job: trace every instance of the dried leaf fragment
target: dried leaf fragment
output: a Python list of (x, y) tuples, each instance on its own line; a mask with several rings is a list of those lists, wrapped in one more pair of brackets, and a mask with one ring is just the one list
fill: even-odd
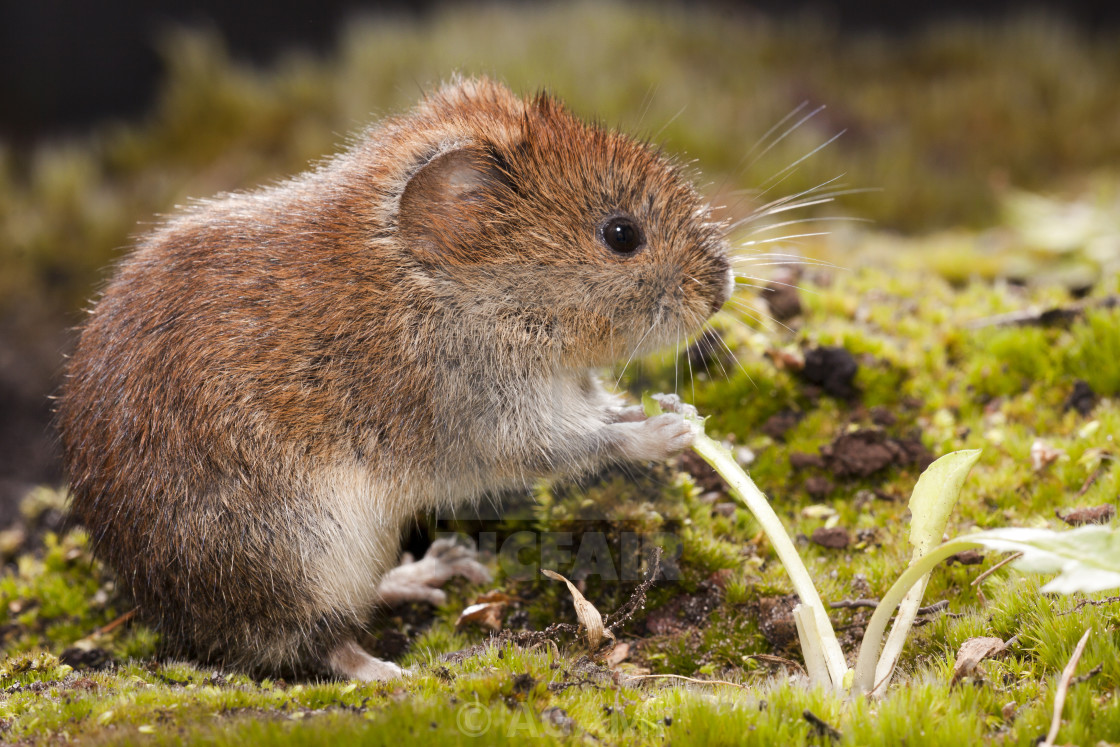
[(456, 627), (469, 623), (477, 624), (481, 627), (496, 631), (501, 630), (503, 625), (503, 613), (511, 598), (507, 595), (500, 592), (489, 592), (478, 597), (462, 611), (456, 622)]
[(606, 657), (604, 661), (608, 668), (615, 669), (628, 658), (630, 651), (630, 644), (626, 642), (619, 642)]
[(588, 643), (592, 652), (597, 651), (604, 637), (614, 640), (615, 636), (612, 632), (604, 627), (601, 614), (566, 577), (547, 569), (541, 569), (542, 574), (554, 580), (564, 581), (573, 597), (573, 605), (579, 622), (586, 631)]
[(979, 637), (966, 640), (959, 649), (954, 667), (951, 685), (955, 685), (958, 681), (973, 671), (982, 660), (1001, 653), (1007, 647), (1001, 639), (993, 637)]
[(1067, 456), (1065, 451), (1055, 447), (1048, 442), (1037, 437), (1030, 447), (1030, 455), (1033, 471), (1039, 472), (1061, 458)]

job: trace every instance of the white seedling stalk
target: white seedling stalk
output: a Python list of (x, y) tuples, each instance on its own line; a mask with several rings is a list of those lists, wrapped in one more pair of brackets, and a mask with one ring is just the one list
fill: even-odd
[[(728, 449), (705, 434), (702, 417), (686, 411), (685, 416), (695, 429), (694, 450), (703, 458), (727, 481), (733, 496), (753, 514), (785, 569), (802, 604), (811, 613), (812, 621), (795, 618), (812, 685), (824, 685), (835, 690), (842, 690), (848, 669), (844, 654), (823, 604), (812, 580), (784, 526), (766, 498), (736, 461)], [(645, 398), (646, 413), (657, 414), (662, 408), (653, 398)], [(822, 659), (827, 679), (822, 678), (818, 664)]]

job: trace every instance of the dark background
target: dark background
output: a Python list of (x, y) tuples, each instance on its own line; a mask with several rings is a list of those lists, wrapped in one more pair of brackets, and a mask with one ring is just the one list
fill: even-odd
[[(339, 25), (354, 13), (386, 13), (422, 18), (446, 2), (363, 2), (343, 0), (244, 2), (216, 0), (191, 3), (173, 0), (2, 0), (0, 8), (0, 137), (16, 143), (87, 129), (93, 123), (110, 118), (133, 117), (143, 113), (152, 101), (162, 70), (156, 44), (164, 30), (183, 24), (218, 29), (235, 57), (264, 63), (291, 46), (322, 52), (330, 49)], [(1033, 7), (1065, 15), (1091, 30), (1120, 25), (1120, 2), (1092, 0), (1027, 4), (989, 0), (918, 3), (883, 0), (842, 3), (796, 3), (766, 0), (752, 4), (708, 3), (731, 13), (762, 11), (771, 14), (818, 13), (849, 30), (873, 28), (902, 31), (947, 17), (994, 18)]]

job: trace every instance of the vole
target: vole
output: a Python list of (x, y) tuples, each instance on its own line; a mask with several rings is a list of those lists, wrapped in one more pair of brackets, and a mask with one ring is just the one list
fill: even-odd
[(412, 598), (440, 601), (438, 586), (456, 572), (483, 582), (487, 571), (462, 549), (440, 541), (420, 561), (395, 568), (402, 527), (418, 513), (461, 503), (549, 476), (576, 475), (612, 462), (663, 459), (691, 444), (692, 430), (678, 413), (649, 417), (600, 385), (593, 371), (682, 339), (723, 306), (734, 286), (723, 231), (681, 167), (650, 146), (577, 119), (549, 94), (523, 98), (489, 79), (456, 79), (424, 98), (412, 111), (370, 128), (348, 149), (300, 176), (257, 191), (221, 195), (180, 210), (135, 244), (93, 305), (67, 369), (57, 408), (76, 519), (88, 529), (94, 553), (108, 563), (167, 641), (196, 657), (255, 672), (313, 671), (368, 680), (397, 677), (402, 670), (365, 652), (355, 639), (376, 604)]

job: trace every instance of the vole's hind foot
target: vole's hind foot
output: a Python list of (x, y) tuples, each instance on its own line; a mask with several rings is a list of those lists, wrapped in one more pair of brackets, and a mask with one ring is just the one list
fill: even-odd
[(378, 659), (367, 652), (353, 639), (347, 639), (331, 651), (327, 658), (327, 662), (333, 674), (346, 679), (355, 679), (368, 682), (393, 680), (401, 677), (408, 672), (395, 664)]
[(391, 605), (406, 601), (426, 601), (438, 606), (446, 601), (446, 594), (437, 588), (454, 576), (463, 576), (473, 583), (488, 583), (492, 578), (490, 572), (476, 560), (476, 554), (473, 549), (457, 544), (453, 539), (440, 539), (433, 543), (421, 560), (415, 561), (406, 552), (401, 564), (387, 572), (380, 582), (378, 592), (382, 602)]

